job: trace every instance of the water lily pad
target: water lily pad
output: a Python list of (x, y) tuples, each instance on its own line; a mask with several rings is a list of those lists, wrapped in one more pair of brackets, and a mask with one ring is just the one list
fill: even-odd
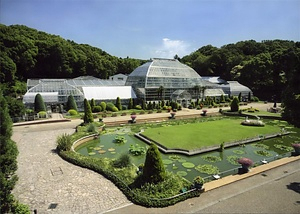
[(262, 150), (258, 150), (253, 152), (256, 153), (258, 155), (264, 156), (268, 157), (273, 156), (270, 152)]
[(89, 152), (88, 154), (91, 156), (97, 154), (94, 152)]
[(101, 150), (101, 147), (99, 146), (95, 147), (94, 146), (94, 150)]
[(115, 151), (115, 148), (110, 148), (107, 150), (111, 152)]
[(112, 151), (111, 154), (116, 154), (116, 152), (114, 151)]
[(194, 168), (195, 166), (196, 165), (190, 162), (183, 162), (182, 165), (183, 167), (188, 168)]
[(164, 165), (172, 164), (174, 162), (171, 160), (167, 159), (163, 159), (162, 161)]
[(189, 172), (193, 171), (190, 169), (185, 170), (188, 172)]
[(244, 154), (246, 152), (242, 150), (233, 150), (233, 153), (238, 154)]
[(169, 156), (169, 159), (173, 160), (177, 160), (181, 159), (181, 157), (177, 155), (173, 155)]
[(178, 162), (182, 163), (187, 161), (184, 159), (180, 159), (179, 158)]
[(95, 149), (93, 148), (95, 147), (92, 146), (88, 147), (88, 149)]
[(106, 150), (99, 150), (98, 152), (99, 154), (103, 154), (106, 153)]
[(206, 155), (202, 157), (202, 159), (208, 162), (212, 162), (212, 163), (216, 162), (221, 161), (221, 158), (213, 155)]
[(196, 170), (202, 173), (205, 173), (211, 175), (215, 174), (219, 174), (220, 172), (218, 167), (208, 164), (203, 164), (205, 165), (199, 165), (195, 167)]
[(172, 169), (175, 170), (179, 168), (177, 166), (173, 166)]
[(231, 156), (227, 156), (227, 161), (230, 163), (234, 165), (240, 165), (237, 161), (240, 157), (241, 159), (241, 157), (233, 155)]
[(176, 174), (180, 176), (182, 176), (182, 177), (187, 175), (187, 172), (183, 171), (178, 171)]

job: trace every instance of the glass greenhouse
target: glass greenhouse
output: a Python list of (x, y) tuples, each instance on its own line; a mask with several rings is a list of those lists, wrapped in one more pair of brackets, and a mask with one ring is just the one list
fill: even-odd
[(161, 59), (155, 58), (150, 61), (140, 66), (133, 71), (127, 78), (126, 85), (129, 85), (133, 87), (138, 97), (147, 100), (170, 99), (175, 91), (180, 90), (185, 90), (192, 95), (192, 98), (196, 98), (198, 93), (196, 87), (197, 87), (199, 91), (202, 87), (209, 88), (215, 88), (219, 86), (209, 82), (202, 79), (200, 75), (194, 70), (190, 67), (181, 63), (175, 59)]

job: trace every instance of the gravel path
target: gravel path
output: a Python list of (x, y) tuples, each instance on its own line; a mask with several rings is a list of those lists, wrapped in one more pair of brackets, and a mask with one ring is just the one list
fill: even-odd
[(114, 208), (129, 204), (130, 203), (120, 190), (112, 183), (100, 175), (89, 170), (75, 166), (61, 159), (54, 151), (56, 138), (63, 133), (73, 133), (75, 129), (65, 127), (73, 124), (69, 123), (54, 123), (56, 124), (35, 125), (18, 127), (14, 127), (14, 133), (12, 138), (17, 144), (19, 150), (18, 163), (18, 168), (17, 172), (19, 180), (13, 192), (16, 197), (21, 202), (29, 205), (31, 210), (35, 209), (40, 213), (49, 213), (50, 210), (56, 213), (92, 213), (101, 213)]

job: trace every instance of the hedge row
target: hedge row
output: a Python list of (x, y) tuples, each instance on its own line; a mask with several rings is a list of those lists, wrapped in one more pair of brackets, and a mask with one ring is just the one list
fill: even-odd
[(103, 164), (101, 159), (85, 157), (79, 154), (69, 151), (62, 151), (58, 153), (63, 159), (75, 165), (92, 170), (102, 175), (106, 178), (113, 182), (126, 196), (129, 200), (136, 204), (141, 205), (147, 207), (166, 207), (177, 203), (186, 199), (195, 197), (200, 196), (200, 191), (194, 189), (178, 195), (177, 197), (173, 197), (166, 199), (160, 199), (146, 198), (142, 196), (134, 194), (132, 190), (121, 180), (117, 177), (111, 172), (100, 166)]

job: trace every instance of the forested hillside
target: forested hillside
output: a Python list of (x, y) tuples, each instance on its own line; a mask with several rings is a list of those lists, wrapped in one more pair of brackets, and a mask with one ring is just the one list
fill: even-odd
[(128, 74), (135, 68), (145, 61), (129, 58), (120, 58), (110, 55), (104, 51), (86, 44), (78, 44), (72, 41), (63, 39), (59, 36), (53, 35), (30, 28), (25, 26), (17, 25), (8, 26), (0, 25), (1, 68), (0, 77), (1, 83), (13, 81), (16, 77), (20, 80), (25, 80), (28, 78), (68, 78), (77, 77), (83, 75), (89, 75), (104, 79), (111, 75), (118, 73)]
[(235, 44), (229, 44), (219, 48), (209, 45), (202, 47), (189, 55), (183, 57), (181, 61), (195, 69), (201, 76), (219, 76), (226, 80), (236, 80), (252, 89), (255, 95), (262, 99), (271, 100), (274, 95), (280, 100), (281, 94), (285, 87), (289, 78), (293, 72), (297, 72), (300, 76), (299, 64), (300, 66), (300, 42), (277, 40), (258, 42), (252, 40), (247, 41), (242, 41)]

